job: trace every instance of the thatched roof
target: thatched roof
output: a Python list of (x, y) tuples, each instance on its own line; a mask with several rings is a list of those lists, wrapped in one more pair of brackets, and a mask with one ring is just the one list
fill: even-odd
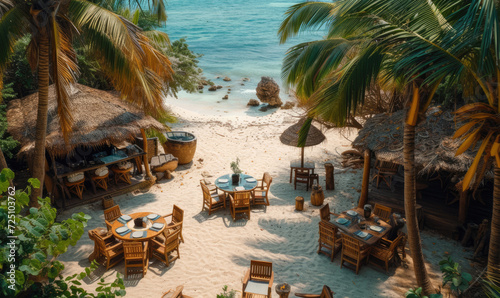
[[(443, 170), (455, 173), (465, 173), (469, 168), (472, 163), (477, 150), (468, 150), (463, 154), (459, 156), (455, 156), (455, 152), (461, 143), (460, 139), (452, 139), (453, 134), (459, 126), (454, 121), (453, 114), (449, 111), (444, 111), (439, 107), (431, 107), (426, 114), (426, 120), (419, 124), (416, 129), (415, 152), (415, 160), (417, 167), (423, 167), (421, 174), (429, 172)], [(378, 159), (384, 161), (388, 161), (399, 164), (403, 164), (403, 135), (405, 115), (405, 109), (391, 114), (378, 114), (367, 121), (364, 126), (359, 132), (357, 137), (353, 142), (353, 147), (362, 150), (367, 148), (373, 151)]]
[[(288, 128), (282, 133), (280, 137), (280, 141), (284, 144), (297, 147), (298, 145), (298, 135), (301, 128), (305, 121), (305, 119), (301, 119), (299, 122), (293, 125)], [(323, 133), (317, 128), (313, 125), (311, 125), (308, 134), (306, 141), (305, 147), (317, 145), (324, 141), (325, 137)]]
[[(62, 134), (57, 113), (57, 105), (55, 95), (55, 89), (53, 85), (49, 87), (48, 123), (46, 141), (46, 149), (57, 156), (65, 155), (79, 145), (93, 146), (106, 145), (117, 145), (127, 140), (132, 141), (134, 137), (139, 134), (141, 128), (147, 129), (152, 128), (165, 131), (164, 125), (149, 116), (145, 115), (140, 109), (121, 100), (116, 96), (108, 92), (95, 89), (81, 85), (75, 84), (71, 91), (71, 109), (74, 122), (73, 131), (69, 139), (69, 143), (65, 144)], [(21, 143), (20, 155), (29, 155), (34, 150), (38, 99), (38, 92), (24, 98), (13, 100), (9, 103), (7, 111), (7, 118), (9, 126), (8, 131), (13, 137)]]

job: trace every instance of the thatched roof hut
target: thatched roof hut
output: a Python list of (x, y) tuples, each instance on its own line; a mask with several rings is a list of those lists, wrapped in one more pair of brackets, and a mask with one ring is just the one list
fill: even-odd
[[(423, 167), (419, 174), (442, 170), (455, 173), (460, 173), (464, 174), (469, 168), (472, 163), (477, 150), (468, 150), (463, 154), (456, 156), (454, 155), (461, 143), (460, 139), (452, 139), (453, 134), (460, 125), (454, 122), (454, 115), (449, 111), (444, 111), (439, 107), (431, 107), (426, 114), (426, 120), (419, 124), (416, 129), (415, 152), (415, 160), (417, 167)], [(403, 164), (403, 135), (405, 115), (405, 110), (401, 110), (391, 114), (380, 114), (376, 115), (367, 121), (364, 126), (359, 132), (357, 137), (353, 142), (353, 147), (361, 150), (369, 149), (375, 153), (376, 158), (382, 161), (388, 161), (399, 164)]]
[[(133, 141), (134, 137), (140, 133), (140, 129), (154, 128), (161, 131), (166, 131), (165, 126), (151, 117), (144, 114), (140, 109), (121, 100), (110, 92), (102, 91), (78, 84), (74, 84), (71, 91), (71, 109), (74, 121), (72, 134), (69, 139), (69, 143), (65, 144), (62, 134), (57, 113), (57, 105), (54, 85), (49, 87), (49, 96), (48, 119), (46, 142), (46, 150), (57, 156), (62, 156), (68, 153), (77, 146), (81, 145), (93, 147), (103, 145), (118, 145), (126, 141)], [(33, 152), (35, 141), (36, 125), (38, 98), (38, 92), (24, 98), (13, 100), (8, 104), (7, 115), (9, 126), (8, 132), (21, 143), (20, 156), (29, 155)]]

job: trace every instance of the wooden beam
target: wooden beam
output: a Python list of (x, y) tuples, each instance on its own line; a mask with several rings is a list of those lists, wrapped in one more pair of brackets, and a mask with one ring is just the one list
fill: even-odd
[(364, 153), (364, 168), (362, 182), (362, 186), (360, 198), (358, 204), (358, 208), (363, 208), (367, 201), (368, 195), (368, 191), (370, 179), (371, 154), (371, 151), (367, 148)]
[(154, 180), (152, 179), (156, 179), (151, 173), (150, 171), (148, 159), (148, 153), (147, 155), (148, 149), (147, 139), (146, 135), (145, 130), (141, 128), (142, 129), (140, 129), (143, 140), (143, 149), (146, 153), (147, 154), (143, 155), (143, 160), (146, 172), (147, 179)]
[(461, 224), (465, 223), (468, 211), (469, 203), (468, 190), (464, 191), (462, 191), (462, 189), (461, 184), (459, 188), (458, 186), (457, 189), (459, 193), (459, 217), (458, 219), (460, 224)]

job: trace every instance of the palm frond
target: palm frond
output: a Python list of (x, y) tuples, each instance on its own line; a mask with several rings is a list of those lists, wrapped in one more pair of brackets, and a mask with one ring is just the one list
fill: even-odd
[(28, 32), (28, 23), (26, 13), (19, 7), (13, 7), (5, 13), (0, 18), (0, 72), (5, 68), (13, 49), (14, 44), (23, 36)]

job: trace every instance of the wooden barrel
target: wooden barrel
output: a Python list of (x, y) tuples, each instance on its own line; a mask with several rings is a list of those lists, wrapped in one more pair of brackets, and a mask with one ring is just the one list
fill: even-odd
[(311, 198), (311, 204), (315, 206), (320, 206), (323, 204), (324, 200), (324, 194), (322, 189), (320, 185), (313, 185), (312, 189)]
[(334, 180), (334, 167), (332, 163), (324, 163), (326, 175), (325, 173), (326, 181), (326, 189), (329, 190), (333, 190), (335, 189)]
[(295, 209), (298, 211), (302, 211), (304, 206), (304, 198), (300, 196), (297, 196), (295, 199)]
[(178, 165), (186, 164), (190, 163), (193, 159), (196, 149), (197, 141), (196, 137), (192, 134), (187, 132), (175, 131), (164, 133), (167, 138), (167, 142), (163, 143), (162, 145), (164, 149), (165, 153), (170, 154), (178, 158)]

